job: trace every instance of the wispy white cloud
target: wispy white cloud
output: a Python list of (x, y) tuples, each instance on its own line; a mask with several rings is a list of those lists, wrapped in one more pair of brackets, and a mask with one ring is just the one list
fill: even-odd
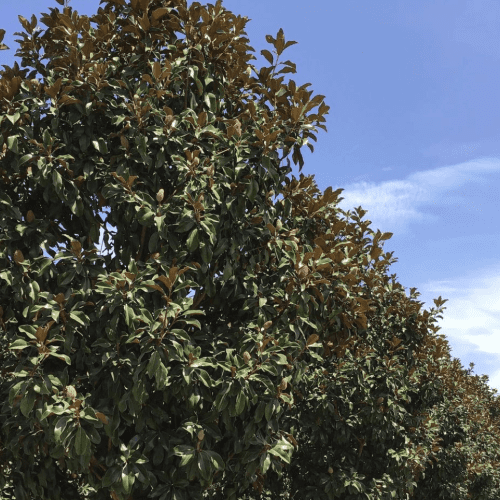
[(364, 218), (372, 221), (371, 228), (394, 232), (401, 236), (410, 233), (409, 225), (414, 222), (439, 223), (440, 219), (425, 209), (431, 206), (434, 208), (438, 205), (448, 205), (457, 201), (456, 197), (449, 196), (449, 191), (463, 186), (468, 188), (472, 182), (485, 186), (492, 179), (485, 174), (500, 173), (500, 159), (486, 157), (450, 166), (411, 173), (406, 179), (385, 181), (378, 183), (364, 181), (347, 185), (336, 186), (344, 189), (340, 196), (344, 198), (337, 206), (347, 211), (359, 206), (368, 211)]

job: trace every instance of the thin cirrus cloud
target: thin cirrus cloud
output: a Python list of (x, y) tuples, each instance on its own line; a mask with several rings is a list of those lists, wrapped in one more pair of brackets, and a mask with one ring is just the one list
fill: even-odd
[[(456, 197), (445, 196), (449, 190), (475, 183), (483, 185), (489, 181), (485, 174), (500, 172), (500, 160), (493, 158), (482, 158), (451, 166), (440, 167), (435, 169), (415, 172), (409, 175), (403, 180), (389, 180), (376, 184), (364, 181), (350, 184), (346, 187), (342, 186), (344, 190), (340, 196), (344, 198), (338, 205), (341, 209), (348, 210), (361, 205), (368, 212), (364, 217), (374, 222), (378, 222), (400, 236), (407, 235), (410, 230), (409, 224), (416, 221), (438, 223), (441, 219), (425, 210), (425, 206), (440, 204), (447, 206), (460, 200)], [(393, 170), (388, 166), (384, 171)], [(322, 180), (318, 175), (318, 181)]]

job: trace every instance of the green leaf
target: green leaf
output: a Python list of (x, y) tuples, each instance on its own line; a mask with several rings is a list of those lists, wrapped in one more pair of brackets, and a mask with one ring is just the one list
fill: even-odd
[(82, 151), (82, 152), (86, 152), (86, 151), (90, 145), (90, 138), (86, 135), (81, 135), (79, 139), (79, 146)]
[(159, 234), (158, 232), (154, 232), (151, 236), (149, 240), (148, 247), (148, 249), (150, 253), (154, 253), (158, 248)]
[(179, 445), (175, 447), (174, 448), (174, 455), (178, 456), (182, 456), (181, 457), (195, 450), (192, 446), (184, 445)]
[(9, 404), (12, 405), (14, 400), (15, 396), (17, 396), (21, 389), (21, 387), (26, 385), (26, 381), (20, 381), (12, 387), (11, 388), (9, 392)]
[(208, 264), (211, 262), (213, 255), (212, 247), (208, 244), (202, 243), (201, 245), (200, 243), (200, 248), (202, 259), (204, 263)]
[(67, 423), (74, 417), (71, 415), (65, 415), (59, 419), (55, 425), (54, 430), (54, 436), (56, 443), (60, 442), (61, 435), (64, 431), (67, 425)]
[(198, 228), (195, 228), (190, 234), (188, 238), (186, 243), (188, 250), (192, 252), (196, 250), (198, 247), (199, 241), (198, 232)]
[(65, 362), (69, 365), (71, 365), (71, 361), (69, 357), (66, 355), (54, 352), (49, 352), (48, 354), (62, 360), (67, 361)]
[(161, 215), (163, 216), (156, 216), (154, 217), (158, 232), (162, 232), (163, 226), (164, 225), (163, 222), (165, 218), (165, 215)]
[(113, 118), (112, 122), (114, 125), (118, 125), (124, 121), (126, 117), (125, 115), (118, 115)]
[(147, 399), (147, 393), (146, 391), (144, 379), (141, 378), (135, 382), (133, 387), (132, 390), (132, 395), (134, 396), (135, 400), (141, 404)]
[(73, 214), (78, 215), (76, 216), (81, 217), (83, 214), (84, 207), (82, 199), (81, 199), (79, 195), (77, 198), (71, 206), (71, 210)]
[(261, 457), (261, 464), (262, 473), (265, 474), (269, 468), (271, 464), (271, 458), (269, 454), (268, 453), (264, 453)]
[(254, 421), (257, 423), (261, 421), (264, 414), (266, 408), (266, 404), (264, 401), (260, 401), (254, 415)]
[(44, 273), (48, 266), (49, 268), (50, 264), (51, 266), (52, 260), (48, 258), (43, 258), (41, 261), (40, 267), (38, 271), (40, 277), (43, 276)]
[(185, 217), (180, 220), (180, 221), (177, 228), (176, 227), (176, 232), (186, 232), (190, 230), (195, 224), (195, 221), (190, 217)]
[(7, 138), (7, 145), (10, 150), (17, 154), (19, 153), (18, 148), (18, 136), (11, 136)]
[(135, 317), (135, 314), (133, 309), (130, 305), (126, 304), (125, 303), (124, 308), (125, 321), (128, 327), (131, 328), (135, 325), (133, 321)]
[(29, 344), (25, 341), (21, 339), (17, 339), (9, 345), (9, 349), (12, 350), (21, 350), (27, 347), (29, 347)]
[(147, 141), (147, 137), (141, 134), (136, 138), (136, 142), (138, 147), (139, 152), (143, 158), (147, 157), (147, 150), (148, 146)]
[(107, 487), (119, 481), (121, 477), (121, 468), (117, 465), (113, 466), (107, 470), (102, 479), (102, 483), (103, 487)]
[(186, 385), (191, 385), (192, 381), (192, 374), (193, 370), (191, 367), (187, 366), (184, 366), (182, 370), (184, 380), (186, 381)]
[(244, 393), (242, 389), (238, 394), (237, 396), (235, 408), (235, 415), (240, 415), (244, 410), (246, 402), (247, 404), (248, 399)]
[(224, 470), (225, 466), (224, 462), (221, 456), (217, 453), (213, 451), (208, 451), (208, 449), (205, 453), (209, 456), (212, 462), (216, 469), (220, 470)]
[[(122, 485), (124, 490), (127, 495), (131, 492), (133, 485), (135, 481), (135, 477), (133, 472), (128, 472), (122, 471)], [(129, 467), (126, 466), (124, 469)]]
[(53, 184), (55, 187), (57, 194), (61, 193), (63, 183), (61, 175), (56, 170), (52, 170), (52, 178)]
[(25, 155), (19, 159), (19, 163), (17, 165), (18, 167), (22, 165), (27, 162), (27, 161), (33, 157), (33, 155), (31, 154), (27, 154)]
[(233, 276), (233, 269), (230, 262), (228, 260), (224, 269), (223, 276), (223, 280), (225, 281), (229, 280), (230, 277)]
[(267, 421), (269, 422), (274, 412), (274, 404), (275, 404), (274, 400), (270, 400), (267, 404), (265, 410), (265, 416)]
[(70, 311), (69, 316), (76, 321), (81, 324), (85, 326), (90, 323), (90, 318), (81, 311)]
[(106, 154), (108, 153), (108, 149), (106, 143), (102, 137), (101, 137), (97, 140), (93, 140), (92, 143), (97, 151), (102, 154)]
[(43, 138), (43, 143), (46, 148), (53, 143), (53, 138), (52, 138), (48, 129), (45, 129), (42, 136)]
[(137, 212), (137, 219), (140, 223), (142, 225), (148, 227), (152, 226), (154, 222), (154, 219), (155, 215), (153, 211), (147, 207), (142, 207), (144, 208), (140, 208)]
[(75, 448), (77, 455), (84, 455), (90, 446), (90, 441), (84, 429), (80, 425), (77, 430), (76, 434), (75, 443)]
[(203, 450), (199, 452), (198, 457), (198, 469), (200, 470), (202, 478), (206, 480), (207, 482), (210, 478), (211, 474), (211, 462), (210, 458), (206, 452), (206, 451)]
[(15, 112), (14, 115), (6, 115), (6, 117), (13, 125), (18, 121), (20, 117), (20, 113), (19, 112)]
[(2, 278), (10, 287), (12, 284), (11, 276), (12, 278), (12, 276), (10, 272), (8, 274), (5, 270), (4, 272), (0, 273), (0, 278)]
[(36, 395), (35, 391), (31, 390), (26, 394), (24, 395), (21, 401), (20, 410), (21, 408), (21, 413), (27, 418), (29, 414), (32, 410), (35, 402)]
[(221, 412), (226, 408), (228, 401), (227, 402), (227, 397), (231, 387), (232, 383), (230, 382), (229, 384), (218, 393), (215, 400), (214, 405), (218, 410), (220, 412)]
[(212, 380), (209, 375), (208, 372), (202, 369), (195, 371), (199, 378), (206, 387), (212, 387)]
[(206, 217), (205, 221), (200, 221), (200, 223), (201, 227), (205, 230), (209, 237), (210, 243), (213, 245), (215, 245), (217, 237), (217, 233), (214, 224)]
[(152, 355), (148, 364), (147, 371), (148, 374), (151, 379), (158, 369), (160, 362), (161, 362), (160, 357), (158, 351), (155, 351)]
[(195, 450), (194, 448), (190, 448), (192, 449), (188, 451), (184, 454), (183, 454), (181, 459), (180, 466), (183, 467), (189, 464), (195, 457)]
[(76, 274), (76, 269), (73, 268), (67, 272), (63, 273), (62, 275), (58, 275), (58, 285), (60, 286), (64, 286), (72, 282)]
[(291, 453), (293, 449), (293, 445), (284, 440), (280, 440), (274, 447), (268, 450), (269, 453), (279, 457), (287, 463), (290, 463)]
[(217, 113), (217, 101), (215, 95), (211, 93), (205, 93), (204, 97), (204, 101), (205, 103), (212, 113)]
[(255, 179), (251, 179), (247, 189), (247, 195), (252, 202), (255, 198), (258, 192), (259, 188), (257, 181)]
[(164, 450), (162, 446), (158, 444), (158, 445), (155, 446), (153, 453), (153, 465), (157, 466), (162, 463), (162, 462), (164, 458)]
[(206, 312), (202, 310), (194, 309), (190, 309), (182, 312), (183, 315), (185, 316), (202, 315), (206, 315)]
[(155, 374), (155, 378), (157, 387), (158, 389), (162, 389), (165, 387), (168, 377), (168, 370), (160, 360), (160, 362), (158, 368)]

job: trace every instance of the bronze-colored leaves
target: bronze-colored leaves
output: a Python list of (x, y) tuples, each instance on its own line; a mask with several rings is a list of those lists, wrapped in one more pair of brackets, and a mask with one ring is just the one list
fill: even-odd
[(153, 27), (154, 26), (155, 26), (157, 21), (163, 16), (168, 13), (168, 9), (164, 7), (163, 7), (156, 9), (152, 14)]
[(207, 112), (203, 111), (199, 113), (197, 119), (198, 126), (203, 127), (206, 125), (207, 121)]
[(14, 259), (15, 263), (19, 265), (25, 261), (23, 254), (21, 250), (16, 250), (14, 253)]
[(76, 240), (72, 240), (74, 241), (71, 241), (72, 252), (75, 256), (79, 257), (81, 255), (81, 251), (82, 247), (80, 242)]
[(58, 304), (61, 304), (65, 302), (66, 301), (65, 296), (63, 293), (59, 293), (54, 299)]
[(56, 321), (51, 321), (46, 325), (42, 327), (38, 327), (35, 333), (35, 335), (38, 341), (43, 343), (44, 342), (51, 327), (55, 322)]
[(37, 19), (33, 14), (31, 19), (31, 23), (29, 23), (27, 19), (20, 15), (18, 15), (18, 17), (22, 25), (26, 31), (31, 35), (37, 23)]
[(35, 219), (35, 216), (32, 210), (30, 210), (27, 212), (26, 219), (27, 220), (29, 224), (30, 223)]
[(102, 422), (105, 424), (108, 424), (108, 420), (107, 418), (103, 413), (99, 412), (95, 412), (95, 416)]
[(309, 275), (310, 271), (309, 267), (307, 266), (302, 266), (298, 271), (298, 273), (297, 273), (300, 278), (303, 279)]
[(241, 127), (241, 123), (236, 119), (235, 121), (231, 120), (232, 124), (227, 126), (227, 135), (230, 139), (233, 135), (237, 135), (239, 137), (241, 137), (242, 132)]
[(8, 50), (8, 47), (6, 45), (2, 44), (1, 43), (2, 42), (6, 32), (4, 29), (0, 29), (0, 46), (0, 50)]
[(309, 336), (307, 340), (306, 345), (309, 346), (315, 343), (319, 338), (320, 337), (316, 334), (313, 334)]
[(322, 248), (320, 246), (316, 246), (314, 250), (314, 260), (319, 260), (323, 252)]
[(267, 59), (270, 64), (273, 64), (273, 57), (271, 53), (267, 50), (261, 50), (261, 54)]
[(173, 284), (169, 277), (164, 276), (160, 276), (154, 279), (161, 281), (169, 290), (172, 289)]

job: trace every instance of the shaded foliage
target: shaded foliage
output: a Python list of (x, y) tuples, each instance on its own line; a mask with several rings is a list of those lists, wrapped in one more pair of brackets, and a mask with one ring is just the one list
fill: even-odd
[[(315, 139), (329, 109), (322, 97), (282, 76), (296, 71), (294, 62), (277, 63), (288, 46), (282, 30), (266, 39), (275, 49), (260, 51), (271, 66), (255, 69), (244, 29), (247, 19), (232, 14), (220, 5), (186, 5), (185, 0), (101, 0), (106, 6), (90, 19), (67, 7), (42, 16), (45, 32), (34, 30), (38, 20), (19, 18), (25, 30), (17, 53), (26, 69), (3, 67), (0, 83), (0, 332), (1, 336), (0, 485), (5, 498), (176, 499), (300, 498), (305, 499), (465, 498), (498, 499), (499, 404), (482, 381), (463, 371), (434, 324), (445, 300), (435, 299), (437, 310), (422, 311), (414, 288), (409, 297), (386, 269), (395, 260), (380, 247), (392, 234), (371, 231), (361, 208), (346, 213), (337, 208), (342, 189), (320, 193), (312, 177), (290, 177), (290, 158), (303, 169), (302, 147)], [(103, 255), (96, 246), (102, 229), (106, 248), (116, 253)]]

